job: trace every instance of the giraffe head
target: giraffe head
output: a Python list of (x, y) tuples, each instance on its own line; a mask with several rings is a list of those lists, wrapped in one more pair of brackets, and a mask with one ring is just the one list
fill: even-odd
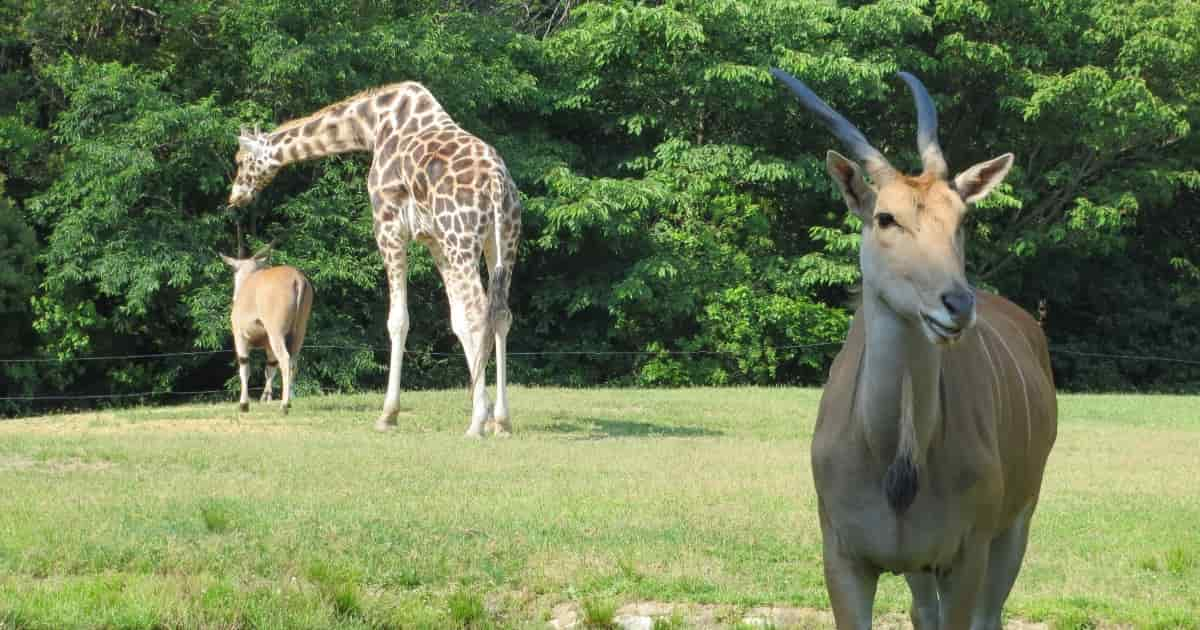
[(239, 149), (235, 157), (238, 171), (233, 184), (228, 202), (231, 207), (241, 207), (247, 205), (274, 177), (282, 166), (278, 149), (272, 145), (268, 135), (256, 129), (252, 132), (244, 128), (239, 133)]

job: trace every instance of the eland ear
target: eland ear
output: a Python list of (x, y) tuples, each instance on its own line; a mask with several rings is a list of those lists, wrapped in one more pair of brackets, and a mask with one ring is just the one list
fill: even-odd
[(995, 158), (972, 166), (955, 177), (953, 181), (953, 186), (965, 203), (971, 204), (985, 197), (998, 185), (1002, 182), (1013, 164), (1014, 156), (1011, 152)]
[(845, 157), (835, 151), (829, 150), (827, 154), (826, 164), (828, 173), (837, 184), (848, 208), (865, 221), (869, 220), (874, 207), (875, 199), (875, 191), (865, 180), (859, 165)]
[(260, 261), (265, 261), (272, 253), (279, 240), (279, 237), (274, 238), (266, 245), (253, 255), (253, 258)]
[(220, 257), (225, 264), (231, 267), (235, 267), (239, 264), (237, 260), (223, 254), (219, 254)]

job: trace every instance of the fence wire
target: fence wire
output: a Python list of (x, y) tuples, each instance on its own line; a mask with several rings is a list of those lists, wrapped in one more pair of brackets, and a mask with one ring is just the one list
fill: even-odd
[[(0, 359), (0, 364), (38, 364), (104, 361), (119, 361), (233, 354), (233, 349), (116, 355), (97, 355), (74, 357), (39, 357), (8, 359)], [(614, 351), (592, 350), (545, 350), (541, 351), (518, 351), (506, 353), (511, 357), (555, 356), (676, 356), (682, 355), (737, 356), (748, 354), (743, 351), (695, 350)], [(17, 402), (86, 400), (137, 398), (157, 396), (198, 396), (231, 393), (223, 389), (191, 391), (158, 391), (105, 394), (10, 396), (0, 398), (0, 402), (10, 401)], [(1087, 352), (1052, 346), (1049, 353), (1102, 359), (1161, 362), (1200, 366), (1200, 360), (1152, 355)], [(307, 344), (303, 348), (312, 349), (386, 352), (391, 350), (386, 346)], [(809, 349), (843, 345), (843, 340), (805, 344), (774, 346), (774, 350), (790, 350)], [(462, 357), (462, 352), (442, 352), (416, 353), (405, 350), (406, 355)], [(261, 391), (262, 387), (250, 389)]]

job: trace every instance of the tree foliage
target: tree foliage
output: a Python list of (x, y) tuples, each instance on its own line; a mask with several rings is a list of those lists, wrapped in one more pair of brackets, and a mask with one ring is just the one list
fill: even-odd
[[(234, 222), (247, 226), (254, 245), (279, 236), (277, 261), (297, 265), (311, 277), (318, 293), (300, 387), (350, 389), (380, 386), (384, 372), (387, 301), (381, 261), (374, 250), (365, 185), (368, 155), (343, 156), (291, 167), (242, 215), (223, 210), (239, 124), (270, 126), (371, 86), (410, 79), (426, 83), (457, 121), (501, 150), (524, 195), (527, 226), (513, 285), (513, 350), (563, 353), (513, 357), (516, 382), (591, 384), (818, 383), (845, 329), (856, 272), (857, 220), (846, 213), (823, 169), (823, 154), (836, 143), (766, 72), (774, 64), (799, 76), (856, 123), (898, 165), (917, 165), (912, 103), (894, 73), (901, 68), (921, 75), (940, 107), (942, 144), (953, 168), (1014, 150), (1019, 159), (1006, 184), (970, 215), (969, 274), (1031, 310), (1045, 299), (1052, 345), (1068, 351), (1180, 356), (1200, 346), (1200, 295), (1199, 152), (1200, 7), (1192, 0), (979, 0), (843, 2), (828, 0), (673, 0), (664, 2), (539, 0), (381, 2), (377, 0), (154, 0), (73, 5), (47, 0), (0, 0), (0, 281), (5, 322), (0, 354), (55, 357), (228, 348), (227, 311), (232, 282), (215, 253), (234, 250)], [(125, 363), (70, 363), (5, 368), (7, 391), (90, 393), (219, 387), (234, 376), (227, 355)], [(407, 386), (455, 386), (466, 381), (441, 284), (425, 251), (413, 248)], [(1183, 364), (1101, 360), (1063, 353), (1053, 356), (1060, 385), (1071, 388), (1196, 389), (1200, 370)]]

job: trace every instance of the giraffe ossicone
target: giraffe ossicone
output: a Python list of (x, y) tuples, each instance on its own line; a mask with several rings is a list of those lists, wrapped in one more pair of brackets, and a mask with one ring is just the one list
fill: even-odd
[[(240, 130), (236, 158), (238, 172), (230, 191), (229, 206), (248, 205), (285, 165), (339, 153), (366, 152), (374, 154), (366, 186), (372, 203), (375, 240), (385, 264), (389, 288), (388, 332), (391, 343), (388, 386), (383, 411), (375, 427), (385, 430), (396, 424), (404, 348), (409, 326), (407, 302), (407, 249), (413, 239), (427, 245), (445, 285), (451, 312), (451, 324), (464, 349), (470, 375), (473, 414), (466, 435), (478, 437), (488, 428), (502, 435), (511, 432), (507, 395), (506, 340), (512, 322), (507, 300), (520, 235), (521, 209), (517, 188), (497, 150), (457, 125), (428, 90), (419, 83), (407, 82), (370, 89), (328, 106), (308, 116), (284, 122), (270, 132)], [(496, 405), (489, 402), (483, 373), (493, 349), (496, 356)], [(481, 253), (488, 267), (488, 287), (485, 293), (478, 268)]]

